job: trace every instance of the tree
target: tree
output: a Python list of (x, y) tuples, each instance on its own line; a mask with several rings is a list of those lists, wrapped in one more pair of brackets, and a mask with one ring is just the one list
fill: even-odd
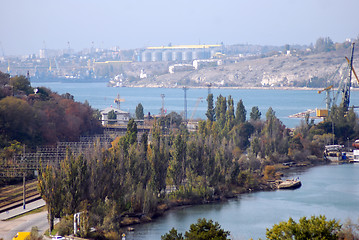
[(333, 41), (328, 37), (324, 38), (321, 38), (317, 39), (315, 46), (316, 51), (319, 52), (327, 52), (331, 51), (335, 49)]
[(176, 229), (174, 228), (172, 228), (169, 232), (169, 233), (164, 234), (166, 235), (161, 236), (161, 240), (184, 240), (183, 235), (182, 237), (182, 233), (178, 233)]
[(172, 178), (174, 183), (177, 188), (178, 189), (185, 178), (186, 167), (185, 163), (186, 157), (186, 142), (185, 142), (180, 134), (178, 134), (175, 139), (174, 144), (173, 150), (171, 156), (172, 154), (172, 159), (170, 163), (169, 174)]
[(216, 120), (220, 129), (224, 129), (223, 128), (226, 122), (226, 118), (227, 104), (226, 98), (221, 95), (220, 94), (217, 98), (215, 110)]
[(334, 240), (338, 239), (338, 234), (341, 228), (339, 222), (334, 219), (332, 220), (326, 220), (325, 216), (320, 215), (319, 217), (313, 216), (309, 219), (305, 217), (301, 218), (298, 223), (291, 218), (286, 222), (280, 222), (279, 224), (275, 224), (271, 229), (267, 229), (266, 233), (267, 239), (271, 240), (292, 239), (300, 240), (315, 239), (319, 240), (322, 239), (330, 240)]
[(143, 120), (144, 118), (144, 111), (143, 107), (141, 103), (140, 103), (136, 106), (135, 115), (136, 113), (136, 118), (140, 120)]
[(60, 217), (64, 201), (63, 200), (63, 185), (62, 185), (60, 173), (51, 166), (48, 165), (45, 170), (41, 170), (38, 179), (38, 188), (40, 192), (42, 198), (45, 200), (47, 208), (48, 214), (48, 218), (50, 229), (49, 233), (54, 229), (54, 221), (55, 217)]
[(207, 221), (204, 217), (203, 219), (198, 219), (197, 223), (196, 224), (192, 224), (191, 223), (190, 230), (185, 233), (185, 239), (192, 240), (211, 240), (209, 239), (218, 240), (226, 240), (229, 235), (229, 231), (224, 231), (226, 230), (221, 229), (221, 227), (216, 221), (214, 224), (212, 220)]
[(228, 105), (225, 118), (226, 118), (225, 129), (224, 134), (226, 135), (233, 127), (235, 123), (234, 106), (233, 98), (230, 96), (229, 96), (227, 101)]
[(239, 99), (241, 100), (237, 103), (236, 114), (236, 122), (239, 123), (244, 123), (246, 120), (246, 114), (247, 112), (243, 103), (242, 99)]
[(273, 107), (269, 107), (269, 108), (266, 114), (266, 120), (268, 121), (272, 120), (275, 116), (275, 111), (271, 108)]
[(110, 110), (112, 111), (108, 112), (108, 119), (113, 119), (111, 120), (117, 119), (117, 116), (114, 110)]
[(130, 119), (127, 125), (127, 128), (126, 135), (125, 135), (127, 143), (130, 145), (136, 142), (137, 140), (137, 134), (138, 132), (137, 125), (134, 120), (135, 119)]
[(208, 94), (207, 100), (208, 106), (207, 112), (206, 113), (207, 119), (210, 121), (215, 121), (216, 119), (214, 107), (213, 98), (213, 94)]
[(22, 91), (28, 94), (32, 93), (32, 89), (30, 83), (30, 81), (24, 76), (15, 76), (11, 78), (10, 79), (10, 84), (13, 88), (14, 93), (17, 92)]
[(226, 240), (230, 233), (229, 232), (229, 231), (222, 230), (220, 225), (216, 222), (214, 224), (212, 220), (207, 221), (204, 217), (203, 219), (198, 219), (197, 223), (193, 224), (191, 224), (190, 229), (191, 230), (185, 232), (185, 238), (183, 238), (182, 234), (177, 232), (176, 228), (172, 228), (169, 232), (162, 236), (161, 235), (161, 240)]
[(255, 121), (260, 120), (261, 116), (261, 112), (259, 110), (258, 106), (254, 106), (254, 108), (253, 106), (250, 114), (250, 120)]
[(4, 73), (0, 71), (0, 86), (4, 86), (9, 83), (10, 79), (10, 75), (6, 73)]

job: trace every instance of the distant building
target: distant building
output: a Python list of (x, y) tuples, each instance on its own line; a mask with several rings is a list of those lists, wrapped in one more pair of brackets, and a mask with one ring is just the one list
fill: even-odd
[[(130, 115), (129, 113), (113, 107), (109, 107), (101, 111), (101, 117), (102, 125), (114, 124), (123, 125), (127, 125), (129, 121), (130, 117)], [(108, 116), (109, 112), (113, 111), (116, 115), (116, 119), (109, 119)]]
[(202, 68), (203, 67), (211, 67), (215, 66), (222, 65), (222, 61), (220, 60), (213, 59), (209, 59), (207, 60), (195, 60), (193, 61), (193, 65), (194, 69), (196, 69), (197, 70)]
[(190, 61), (198, 59), (210, 59), (216, 54), (220, 53), (222, 50), (222, 45), (177, 45), (173, 46), (148, 47), (142, 51), (141, 56), (137, 59), (141, 59), (142, 62), (151, 62), (163, 61), (167, 62), (176, 61)]
[(186, 71), (190, 71), (194, 70), (194, 68), (192, 64), (175, 64), (170, 66), (169, 67), (169, 73), (174, 74), (172, 73)]

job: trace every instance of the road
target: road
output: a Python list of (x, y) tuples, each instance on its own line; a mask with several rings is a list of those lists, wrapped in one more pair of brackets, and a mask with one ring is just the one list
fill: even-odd
[(47, 219), (47, 211), (44, 211), (39, 213), (27, 215), (13, 220), (4, 221), (0, 221), (0, 237), (4, 238), (4, 240), (11, 240), (15, 236), (17, 232), (27, 232), (31, 231), (31, 228), (37, 226), (40, 232), (41, 233), (45, 232), (49, 227)]
[(21, 214), (26, 211), (32, 209), (38, 208), (39, 206), (43, 206), (44, 203), (43, 200), (40, 200), (36, 203), (27, 205), (26, 210), (23, 210), (22, 207), (11, 210), (7, 213), (0, 214), (0, 238), (3, 238), (5, 240), (11, 240), (15, 236), (17, 232), (27, 232), (31, 231), (31, 228), (37, 226), (40, 232), (40, 233), (44, 233), (49, 227), (47, 219), (47, 211), (43, 211), (38, 213), (32, 214), (27, 215), (16, 219), (4, 221), (3, 219), (6, 219), (5, 215), (11, 215), (11, 217)]

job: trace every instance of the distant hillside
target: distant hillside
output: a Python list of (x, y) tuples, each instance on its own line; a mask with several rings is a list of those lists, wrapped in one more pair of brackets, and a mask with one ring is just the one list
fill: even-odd
[[(287, 54), (276, 53), (275, 55), (264, 57), (238, 58), (232, 63), (227, 63), (224, 59), (224, 64), (219, 66), (207, 67), (197, 70), (171, 73), (165, 73), (167, 66), (159, 64), (154, 69), (146, 68), (148, 72), (155, 72), (157, 68), (156, 74), (149, 74), (148, 78), (140, 79), (134, 79), (130, 82), (126, 83), (127, 86), (168, 87), (193, 86), (206, 87), (210, 82), (212, 86), (235, 87), (315, 87), (323, 87), (334, 84), (336, 86), (340, 81), (343, 74), (347, 76), (348, 72), (343, 70), (348, 66), (344, 56), (350, 57), (350, 48), (333, 51), (314, 54), (310, 52), (306, 53), (302, 51), (300, 54), (293, 51)], [(359, 69), (359, 50), (357, 50), (354, 56), (354, 69)], [(356, 80), (353, 75), (353, 83), (357, 86)]]

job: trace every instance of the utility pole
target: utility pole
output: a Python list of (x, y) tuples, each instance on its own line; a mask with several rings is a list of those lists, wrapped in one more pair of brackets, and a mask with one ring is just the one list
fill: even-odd
[(160, 95), (162, 99), (161, 115), (162, 116), (164, 116), (164, 111), (165, 113), (164, 108), (164, 102), (165, 94), (162, 94)]
[(26, 199), (25, 201), (26, 197), (26, 174), (24, 171), (23, 176), (23, 209), (26, 209)]
[(184, 88), (183, 86), (184, 94), (184, 121), (187, 122), (187, 90), (189, 89), (185, 86)]

